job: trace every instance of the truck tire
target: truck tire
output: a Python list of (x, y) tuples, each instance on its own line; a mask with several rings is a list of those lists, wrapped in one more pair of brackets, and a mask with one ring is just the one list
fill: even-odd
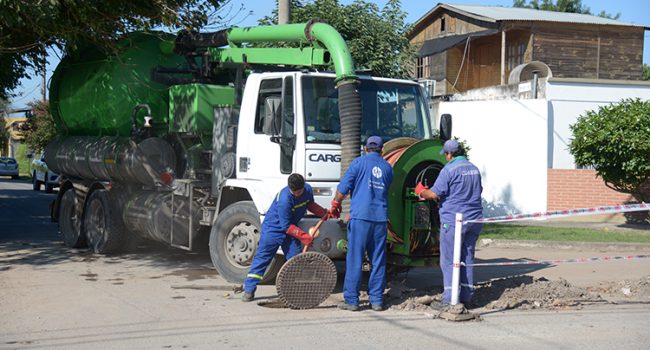
[(59, 206), (58, 220), (59, 226), (59, 232), (66, 246), (73, 248), (80, 248), (86, 246), (86, 239), (85, 235), (82, 231), (81, 218), (81, 214), (77, 208), (77, 200), (75, 192), (73, 188), (66, 190), (60, 199)]
[(40, 191), (41, 185), (40, 181), (38, 181), (36, 176), (36, 172), (34, 171), (32, 175), (32, 180), (33, 190), (36, 191)]
[[(246, 277), (257, 248), (261, 231), (259, 213), (252, 201), (244, 201), (230, 205), (219, 214), (216, 221), (211, 230), (209, 243), (210, 255), (213, 264), (221, 276), (229, 282), (234, 283), (242, 283)], [(284, 256), (276, 256), (272, 261), (262, 279), (262, 283), (273, 281), (284, 261)]]
[(44, 177), (44, 181), (45, 193), (52, 193), (53, 191), (54, 185), (49, 183), (48, 178), (48, 173), (45, 173)]
[(116, 211), (116, 208), (112, 205), (108, 191), (103, 189), (92, 191), (86, 202), (83, 218), (83, 225), (86, 235), (87, 242), (90, 249), (96, 253), (103, 254), (115, 253), (121, 248), (122, 238), (124, 231), (124, 225), (120, 216)]

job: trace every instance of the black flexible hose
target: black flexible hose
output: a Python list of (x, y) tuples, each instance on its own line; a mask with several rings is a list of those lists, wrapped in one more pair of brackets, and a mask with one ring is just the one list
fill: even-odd
[[(361, 143), (361, 123), (362, 115), (360, 94), (357, 89), (358, 79), (348, 79), (338, 83), (339, 109), (341, 132), (341, 178), (353, 160), (360, 155)], [(342, 208), (342, 217), (346, 218), (349, 213), (349, 201), (344, 201)]]

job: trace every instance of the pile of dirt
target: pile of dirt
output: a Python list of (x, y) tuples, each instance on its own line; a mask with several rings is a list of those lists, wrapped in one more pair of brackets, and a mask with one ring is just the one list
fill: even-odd
[(650, 275), (636, 280), (626, 280), (615, 282), (602, 283), (597, 287), (592, 288), (593, 291), (605, 296), (610, 300), (615, 302), (622, 301), (635, 301), (646, 302), (650, 300)]
[(534, 279), (528, 276), (521, 276), (532, 280), (530, 283), (521, 283), (517, 286), (512, 286), (514, 281), (508, 279), (492, 281), (488, 283), (480, 285), (476, 293), (476, 303), (488, 309), (537, 309), (541, 308), (552, 309), (571, 307), (578, 307), (585, 304), (595, 303), (604, 301), (598, 293), (592, 292), (585, 288), (573, 286), (565, 280), (550, 281), (544, 278)]
[[(551, 281), (544, 278), (535, 279), (530, 276), (518, 276), (494, 280), (477, 286), (472, 303), (468, 308), (476, 308), (483, 307), (487, 309), (554, 309), (572, 307), (581, 307), (581, 305), (606, 302), (601, 296), (599, 292), (585, 288), (573, 286), (565, 280)], [(427, 311), (432, 302), (442, 300), (442, 290), (418, 290), (408, 288), (397, 282), (389, 282), (386, 300), (391, 309), (407, 311)], [(644, 281), (626, 285), (639, 286), (639, 292), (643, 287), (650, 289), (650, 278)]]

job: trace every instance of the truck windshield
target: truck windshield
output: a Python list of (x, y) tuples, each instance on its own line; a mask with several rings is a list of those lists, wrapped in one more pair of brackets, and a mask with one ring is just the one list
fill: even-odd
[[(362, 79), (359, 88), (362, 104), (362, 116), (361, 135), (363, 144), (369, 136), (376, 135), (381, 136), (384, 142), (399, 137), (411, 137), (419, 139), (431, 138), (430, 126), (425, 101), (418, 85), (397, 82)], [(338, 104), (338, 92), (335, 88), (334, 78), (324, 77), (302, 76), (303, 110), (306, 121), (306, 141), (312, 143), (340, 143), (340, 128)]]

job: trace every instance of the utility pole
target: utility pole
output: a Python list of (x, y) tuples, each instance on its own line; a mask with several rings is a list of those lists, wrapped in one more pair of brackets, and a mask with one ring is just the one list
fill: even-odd
[(290, 0), (279, 0), (278, 3), (278, 24), (288, 24), (290, 20)]
[(43, 50), (42, 71), (42, 77), (41, 90), (42, 102), (46, 102), (46, 84), (47, 64), (47, 57), (46, 50), (45, 46), (43, 46)]

